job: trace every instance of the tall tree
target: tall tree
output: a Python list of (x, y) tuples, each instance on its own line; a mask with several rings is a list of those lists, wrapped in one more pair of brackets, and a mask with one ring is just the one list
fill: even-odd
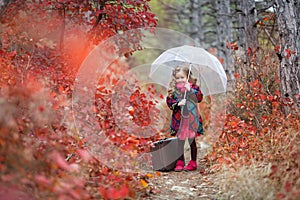
[(248, 0), (240, 1), (238, 0), (234, 2), (236, 6), (237, 18), (237, 38), (239, 53), (239, 57), (242, 61), (240, 65), (236, 67), (236, 72), (241, 75), (241, 76), (253, 81), (255, 78), (257, 73), (253, 65), (253, 61), (251, 58), (256, 56), (256, 52), (259, 46), (258, 39), (257, 20), (257, 13), (255, 5), (255, 0)]
[(206, 49), (210, 47), (213, 42), (215, 42), (215, 30), (212, 22), (215, 18), (211, 15), (212, 11), (212, 6), (210, 6), (211, 2), (207, 1), (199, 0), (185, 0), (179, 1), (175, 3), (166, 3), (162, 0), (159, 0), (163, 6), (166, 13), (168, 13), (168, 17), (164, 20), (170, 21), (178, 26), (179, 28), (178, 30), (185, 33), (198, 42), (200, 46)]
[(232, 34), (233, 26), (232, 19), (231, 17), (230, 0), (218, 0), (215, 2), (216, 14), (216, 29), (217, 45), (216, 43), (217, 51), (217, 56), (223, 59), (223, 65), (228, 75), (230, 80), (234, 80), (233, 73), (234, 73), (233, 62), (232, 57), (230, 51), (226, 46), (226, 43), (231, 43), (233, 40), (233, 32)]
[[(201, 19), (202, 10), (198, 8), (201, 7), (200, 2), (200, 0), (190, 0), (190, 6), (189, 8), (190, 12), (189, 19), (190, 23), (189, 30), (189, 34), (196, 42), (200, 43), (199, 32), (201, 29), (201, 23), (198, 23), (202, 20)], [(201, 33), (203, 33), (202, 30)]]
[[(299, 23), (300, 23), (299, 14), (300, 0), (292, 0), (288, 1), (280, 0), (275, 0), (275, 9), (277, 17), (277, 22), (279, 30), (280, 48), (278, 53), (280, 60), (280, 81), (281, 95), (294, 101), (296, 105), (296, 108), (299, 112), (299, 105), (297, 102), (299, 98), (300, 90), (300, 75), (299, 64), (300, 40)], [(285, 107), (286, 114), (292, 111), (286, 107)]]
[(239, 25), (238, 34), (238, 39), (239, 47), (243, 48), (245, 55), (248, 51), (252, 51), (257, 49), (259, 45), (258, 44), (258, 32), (256, 27), (257, 19), (257, 13), (255, 5), (255, 0), (246, 0), (242, 1), (237, 1), (238, 21), (238, 27)]

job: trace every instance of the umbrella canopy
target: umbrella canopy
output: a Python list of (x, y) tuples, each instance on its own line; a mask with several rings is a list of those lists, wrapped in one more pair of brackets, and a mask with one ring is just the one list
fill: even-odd
[(164, 86), (168, 87), (170, 82), (173, 69), (179, 66), (191, 66), (192, 75), (197, 78), (199, 82), (200, 88), (204, 96), (226, 92), (227, 80), (226, 74), (224, 70), (222, 65), (216, 57), (205, 50), (203, 48), (185, 45), (183, 46), (177, 47), (169, 49), (162, 53), (151, 65), (149, 77), (155, 82)]

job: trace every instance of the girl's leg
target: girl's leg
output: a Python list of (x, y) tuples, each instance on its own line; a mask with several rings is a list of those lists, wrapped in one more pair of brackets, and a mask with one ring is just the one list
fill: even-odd
[(179, 159), (177, 160), (180, 160), (185, 161), (184, 154), (184, 148), (185, 140), (182, 140), (178, 139), (178, 155), (180, 155)]
[(189, 165), (185, 166), (184, 170), (187, 171), (192, 171), (197, 169), (197, 161), (196, 163), (197, 155), (197, 150), (196, 141), (194, 137), (193, 139), (189, 139), (190, 148), (191, 152), (191, 161), (187, 164)]
[(197, 159), (197, 147), (195, 138), (191, 139), (189, 139), (190, 148), (191, 152), (191, 160), (196, 161)]
[(181, 171), (185, 170), (184, 169), (184, 164), (185, 166), (184, 159), (184, 146), (185, 140), (178, 140), (178, 155), (180, 156), (176, 163), (176, 166), (174, 170), (178, 172)]

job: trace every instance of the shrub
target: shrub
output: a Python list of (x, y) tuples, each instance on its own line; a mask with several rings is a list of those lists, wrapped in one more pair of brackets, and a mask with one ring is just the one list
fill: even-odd
[[(231, 188), (231, 192), (223, 191), (226, 197), (234, 196), (247, 198), (252, 196), (258, 199), (265, 196), (265, 198), (291, 199), (295, 199), (299, 198), (299, 185), (300, 179), (299, 166), (299, 144), (300, 140), (299, 135), (300, 127), (298, 114), (294, 112), (287, 116), (284, 113), (282, 108), (288, 106), (293, 109), (293, 102), (280, 96), (279, 87), (276, 73), (278, 65), (276, 61), (267, 56), (260, 66), (252, 62), (243, 73), (243, 75), (236, 74), (236, 92), (232, 97), (228, 103), (228, 113), (225, 121), (225, 125), (219, 136), (219, 140), (215, 144), (212, 151), (207, 157), (211, 172), (220, 171), (224, 164), (234, 172), (226, 172), (226, 180), (220, 181), (220, 188), (227, 190)], [(260, 188), (269, 189), (270, 194)], [(233, 182), (227, 178), (234, 178)], [(264, 171), (264, 177), (260, 172)], [(236, 65), (240, 64), (237, 59)], [(255, 183), (260, 183), (260, 187)], [(253, 175), (254, 172), (259, 174)]]

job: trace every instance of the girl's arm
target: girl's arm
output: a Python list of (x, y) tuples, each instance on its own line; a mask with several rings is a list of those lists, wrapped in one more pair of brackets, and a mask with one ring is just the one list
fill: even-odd
[(193, 101), (198, 103), (202, 101), (203, 97), (203, 95), (199, 87), (200, 86), (198, 86), (194, 84), (193, 84), (189, 92), (188, 93), (189, 96)]
[(170, 109), (173, 110), (179, 109), (179, 107), (178, 103), (179, 103), (178, 99), (174, 97), (174, 95), (171, 97), (167, 96), (166, 101), (167, 104)]

